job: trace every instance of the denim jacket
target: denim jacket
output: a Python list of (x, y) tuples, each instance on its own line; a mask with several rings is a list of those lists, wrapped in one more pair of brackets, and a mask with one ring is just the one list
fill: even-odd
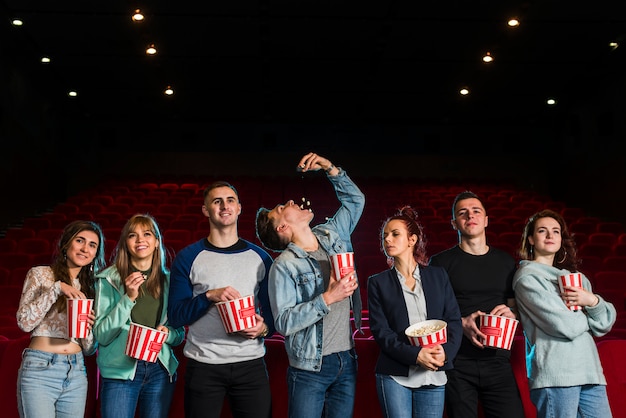
[[(269, 289), (270, 301), (277, 331), (285, 337), (285, 346), (290, 365), (303, 370), (320, 371), (322, 359), (323, 317), (329, 313), (330, 309), (323, 300), (322, 294), (325, 290), (323, 275), (318, 262), (305, 251), (291, 242), (286, 249), (275, 259), (269, 273)], [(311, 228), (321, 246), (330, 254), (353, 251), (350, 235), (355, 228), (364, 208), (365, 196), (341, 168), (337, 176), (327, 176), (334, 188), (341, 205), (335, 215), (326, 222)], [(351, 304), (356, 328), (360, 331), (362, 303), (358, 288), (351, 297)]]

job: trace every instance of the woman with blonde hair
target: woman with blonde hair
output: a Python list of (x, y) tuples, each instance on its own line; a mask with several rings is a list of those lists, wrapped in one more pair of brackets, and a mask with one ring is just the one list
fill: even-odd
[[(99, 275), (96, 282), (96, 308), (97, 318), (94, 331), (99, 347), (97, 362), (102, 377), (101, 396), (101, 418), (133, 418), (138, 407), (140, 417), (167, 418), (174, 391), (178, 364), (172, 348), (184, 340), (184, 327), (173, 328), (168, 325), (167, 312), (170, 273), (167, 267), (162, 236), (156, 220), (148, 214), (136, 214), (127, 221), (123, 228), (114, 253), (114, 262)], [(168, 333), (155, 362), (139, 360), (124, 354), (131, 322)]]

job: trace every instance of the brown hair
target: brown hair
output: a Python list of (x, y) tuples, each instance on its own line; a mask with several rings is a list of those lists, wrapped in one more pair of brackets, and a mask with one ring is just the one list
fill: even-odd
[(549, 217), (554, 219), (559, 223), (561, 230), (561, 247), (554, 257), (553, 266), (562, 269), (566, 269), (572, 272), (578, 271), (580, 261), (577, 256), (577, 252), (574, 240), (568, 228), (564, 219), (559, 213), (549, 209), (544, 209), (531, 216), (525, 226), (523, 232), (519, 254), (522, 259), (529, 260), (534, 260), (534, 253), (533, 246), (528, 242), (528, 237), (533, 235), (535, 231), (535, 226), (538, 219)]
[(258, 209), (256, 216), (256, 231), (257, 237), (264, 247), (277, 252), (280, 252), (286, 249), (289, 243), (282, 239), (278, 233), (272, 221), (269, 217), (270, 210), (262, 207), (263, 208)]
[[(95, 274), (105, 267), (104, 245), (105, 241), (101, 227), (96, 223), (91, 221), (77, 220), (68, 224), (63, 230), (56, 247), (51, 267), (56, 281), (60, 281), (72, 286), (72, 279), (69, 273), (69, 268), (67, 262), (67, 251), (76, 237), (83, 231), (89, 231), (94, 232), (98, 236), (99, 242), (94, 260), (88, 265), (82, 267), (78, 275), (81, 291), (88, 298), (95, 298)], [(66, 307), (66, 297), (59, 297), (54, 305), (59, 312), (65, 311)]]

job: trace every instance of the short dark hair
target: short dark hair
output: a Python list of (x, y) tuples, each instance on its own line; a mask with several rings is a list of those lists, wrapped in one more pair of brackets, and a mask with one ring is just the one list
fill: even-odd
[(269, 217), (270, 210), (266, 208), (262, 207), (257, 211), (256, 218), (256, 231), (257, 237), (264, 247), (274, 251), (280, 252), (287, 248), (288, 242), (284, 242), (280, 237), (272, 221)]
[(203, 192), (203, 201), (210, 192), (214, 189), (221, 187), (226, 187), (230, 188), (234, 192), (237, 197), (238, 200), (240, 200), (239, 195), (235, 187), (231, 184), (225, 181), (215, 181), (206, 187)]
[(452, 219), (456, 219), (455, 212), (456, 206), (459, 201), (473, 198), (479, 200), (483, 206), (484, 208), (484, 205), (478, 195), (471, 191), (465, 190), (467, 191), (460, 192), (455, 198), (452, 205)]

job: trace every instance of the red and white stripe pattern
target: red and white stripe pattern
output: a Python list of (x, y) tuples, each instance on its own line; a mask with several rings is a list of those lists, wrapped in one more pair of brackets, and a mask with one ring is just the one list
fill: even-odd
[(482, 341), (485, 346), (510, 350), (514, 339), (515, 334), (519, 321), (514, 319), (502, 316), (490, 315), (482, 315), (480, 319), (480, 331), (488, 337)]
[(256, 322), (254, 302), (254, 297), (251, 295), (240, 298), (224, 302), (220, 302), (216, 304), (218, 310), (224, 327), (227, 333), (232, 333), (255, 326)]
[(416, 337), (419, 341), (419, 345), (423, 347), (428, 347), (437, 344), (442, 344), (447, 342), (447, 327), (444, 328), (426, 336), (422, 336)]
[(332, 266), (335, 276), (336, 280), (339, 280), (354, 270), (354, 252), (347, 252), (345, 253), (340, 253), (331, 255), (331, 262)]
[(149, 362), (156, 362), (158, 355), (167, 336), (167, 333), (148, 327), (139, 324), (131, 323), (127, 340), (125, 352), (128, 356), (141, 360)]
[[(582, 273), (572, 273), (570, 274), (560, 276), (559, 283), (560, 292), (563, 293), (564, 291), (563, 286), (570, 286), (582, 288), (583, 287), (582, 282)], [(572, 305), (568, 307), (571, 311), (577, 311), (582, 309), (582, 306), (578, 305)]]
[(86, 338), (90, 331), (88, 327), (88, 315), (92, 309), (94, 300), (92, 299), (67, 299), (67, 318), (68, 338)]
[[(440, 320), (427, 320), (412, 325), (405, 330), (405, 332), (411, 344), (415, 346), (427, 347), (438, 344), (443, 344), (447, 342), (447, 322)], [(424, 335), (414, 335), (415, 331), (429, 327), (441, 327), (437, 331)]]

